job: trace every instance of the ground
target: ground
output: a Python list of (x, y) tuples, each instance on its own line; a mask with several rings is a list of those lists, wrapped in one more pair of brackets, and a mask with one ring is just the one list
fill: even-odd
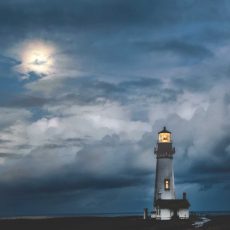
[[(193, 217), (188, 221), (170, 221), (158, 222), (150, 220), (144, 220), (140, 217), (66, 217), (60, 218), (34, 218), (5, 219), (0, 220), (0, 228), (5, 230), (10, 229), (37, 230), (36, 229), (42, 230), (46, 229), (63, 230), (89, 230), (95, 229), (104, 230), (170, 230), (177, 230), (175, 229), (183, 230), (187, 230), (196, 229), (192, 224), (200, 217)], [(215, 216), (207, 217), (212, 220), (197, 229), (216, 230), (225, 230), (230, 229), (230, 215), (223, 216)]]

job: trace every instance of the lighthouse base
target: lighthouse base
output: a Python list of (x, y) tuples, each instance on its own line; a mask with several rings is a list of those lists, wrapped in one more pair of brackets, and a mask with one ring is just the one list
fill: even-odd
[(189, 219), (189, 207), (190, 205), (188, 201), (184, 199), (178, 199), (168, 200), (158, 199), (155, 204), (155, 212), (152, 213), (151, 218), (158, 220), (163, 220), (182, 219)]

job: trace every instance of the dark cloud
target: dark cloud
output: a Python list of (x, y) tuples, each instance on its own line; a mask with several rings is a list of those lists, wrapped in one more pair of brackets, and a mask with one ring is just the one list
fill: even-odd
[[(41, 1), (38, 2), (34, 0), (17, 2), (13, 0), (6, 3), (1, 3), (1, 7), (2, 11), (1, 18), (6, 20), (5, 24), (10, 23), (16, 23), (22, 21), (27, 24), (32, 23), (30, 24), (42, 23), (42, 25), (50, 25), (55, 24), (60, 26), (63, 23), (75, 25), (81, 24), (86, 26), (88, 24), (94, 25), (98, 23), (106, 24), (119, 23), (121, 24), (127, 21), (137, 23), (144, 20), (144, 22), (150, 19), (150, 24), (154, 21), (160, 25), (164, 24), (166, 22), (171, 24), (180, 21), (190, 20), (191, 21), (197, 21), (203, 19), (215, 19), (218, 17), (220, 21), (228, 18), (226, 6), (228, 4), (225, 0), (223, 4), (217, 4), (214, 2), (205, 1), (199, 2), (193, 0), (184, 2), (178, 1), (172, 2), (168, 0), (162, 1), (141, 1), (143, 2), (135, 1), (109, 1), (102, 0), (96, 1), (69, 0), (63, 5), (62, 1)], [(32, 18), (32, 22), (28, 20)]]
[(15, 159), (16, 158), (17, 159), (22, 157), (18, 154), (16, 153), (8, 153), (0, 152), (0, 157), (3, 158), (10, 158), (8, 159), (12, 158)]
[(0, 139), (0, 143), (10, 143), (10, 140), (2, 139)]
[(0, 106), (5, 107), (13, 107), (17, 108), (17, 107), (21, 108), (34, 107), (38, 107), (43, 106), (43, 105), (48, 103), (50, 101), (46, 98), (36, 97), (37, 96), (29, 95), (11, 94), (2, 94), (2, 98), (7, 98), (7, 100), (0, 100)]
[(212, 52), (204, 46), (193, 44), (187, 43), (183, 41), (180, 41), (173, 40), (169, 41), (162, 42), (157, 41), (153, 42), (154, 41), (148, 42), (137, 42), (136, 45), (147, 52), (155, 52), (153, 51), (162, 52), (171, 52), (179, 55), (183, 57), (188, 58), (195, 57), (199, 59), (202, 59), (206, 57), (210, 57), (212, 56)]
[(15, 66), (19, 64), (20, 64), (20, 62), (10, 57), (5, 56), (1, 55), (0, 56), (0, 70), (4, 72), (7, 71), (9, 72), (13, 66)]
[[(4, 3), (1, 4), (1, 21), (5, 21), (4, 25), (14, 25), (23, 24), (29, 26), (43, 25), (45, 29), (53, 25), (58, 26), (68, 25), (85, 29), (89, 26), (99, 25), (98, 26), (117, 24), (123, 25), (127, 23), (137, 23), (145, 21), (145, 22), (153, 17), (158, 24), (160, 19), (160, 23), (166, 22), (170, 20), (177, 19), (176, 13), (171, 8), (177, 9), (180, 4), (172, 4), (169, 2), (165, 5), (158, 1), (154, 2), (144, 1), (140, 3), (139, 1), (104, 1), (81, 1), (71, 0), (66, 2), (64, 6), (62, 1), (51, 1), (48, 3), (45, 1), (27, 1), (21, 2), (11, 1), (8, 4)], [(166, 17), (159, 16), (163, 13)]]
[[(188, 89), (192, 91), (201, 91), (205, 90), (205, 91), (209, 89), (212, 84), (213, 86), (214, 82), (210, 81), (210, 82), (206, 84), (204, 83), (204, 79), (198, 75), (199, 76), (193, 76), (185, 78), (177, 78), (173, 80), (173, 83), (176, 87), (181, 88)], [(197, 80), (194, 80), (195, 79)]]
[(100, 99), (108, 99), (114, 101), (118, 101), (122, 104), (131, 104), (135, 102), (152, 99), (158, 102), (165, 102), (176, 101), (178, 96), (184, 92), (181, 90), (175, 90), (171, 88), (163, 88), (161, 80), (152, 78), (138, 78), (134, 80), (124, 81), (117, 83), (110, 83), (105, 81), (88, 78), (83, 78), (67, 81), (65, 86), (69, 92), (73, 92), (65, 95), (60, 100), (68, 101), (72, 101), (76, 103), (85, 104), (90, 103), (94, 103)]
[(175, 90), (172, 88), (163, 88), (163, 84), (159, 79), (149, 78), (141, 78), (128, 81), (123, 81), (119, 83), (112, 83), (105, 81), (92, 78), (78, 78), (76, 79), (66, 80), (64, 85), (63, 85), (59, 95), (55, 98), (51, 97), (45, 97), (41, 93), (40, 95), (22, 94), (8, 94), (6, 93), (1, 95), (4, 100), (0, 100), (0, 106), (5, 107), (22, 108), (26, 108), (41, 107), (45, 105), (56, 105), (61, 103), (76, 104), (82, 105), (98, 103), (104, 103), (100, 100), (106, 100), (117, 101), (123, 104), (132, 104), (135, 102), (146, 100), (153, 100), (157, 102), (164, 102), (176, 101), (179, 95), (183, 94), (183, 91), (179, 89)]

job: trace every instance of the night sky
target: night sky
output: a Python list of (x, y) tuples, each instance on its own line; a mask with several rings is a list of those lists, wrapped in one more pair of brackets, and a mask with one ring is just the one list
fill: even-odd
[(230, 209), (230, 22), (230, 1), (156, 0), (24, 0), (2, 0), (0, 4), (0, 216), (33, 215), (59, 215), (79, 213), (142, 212), (145, 206), (152, 210), (156, 158), (153, 153), (158, 131), (164, 126), (173, 133), (173, 144), (176, 149), (174, 164), (176, 191), (177, 198), (182, 198), (182, 192), (186, 191), (192, 210), (220, 211)]

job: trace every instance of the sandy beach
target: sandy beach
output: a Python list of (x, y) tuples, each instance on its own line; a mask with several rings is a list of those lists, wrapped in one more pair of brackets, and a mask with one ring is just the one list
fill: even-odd
[(224, 230), (228, 230), (230, 226), (230, 215), (225, 215), (221, 216), (207, 216), (207, 218), (211, 220), (203, 225), (197, 226), (194, 225), (195, 222), (201, 220), (200, 217), (193, 217), (188, 221), (168, 221), (160, 222), (149, 220), (143, 220), (142, 217), (79, 217), (39, 218), (26, 218), (8, 219), (4, 219), (0, 220), (0, 228), (5, 230), (8, 229), (21, 229), (25, 230), (38, 229), (51, 229), (60, 230), (64, 229), (71, 230), (88, 230), (96, 229), (105, 230), (109, 229), (114, 230), (156, 230), (179, 229), (184, 230), (191, 229)]

